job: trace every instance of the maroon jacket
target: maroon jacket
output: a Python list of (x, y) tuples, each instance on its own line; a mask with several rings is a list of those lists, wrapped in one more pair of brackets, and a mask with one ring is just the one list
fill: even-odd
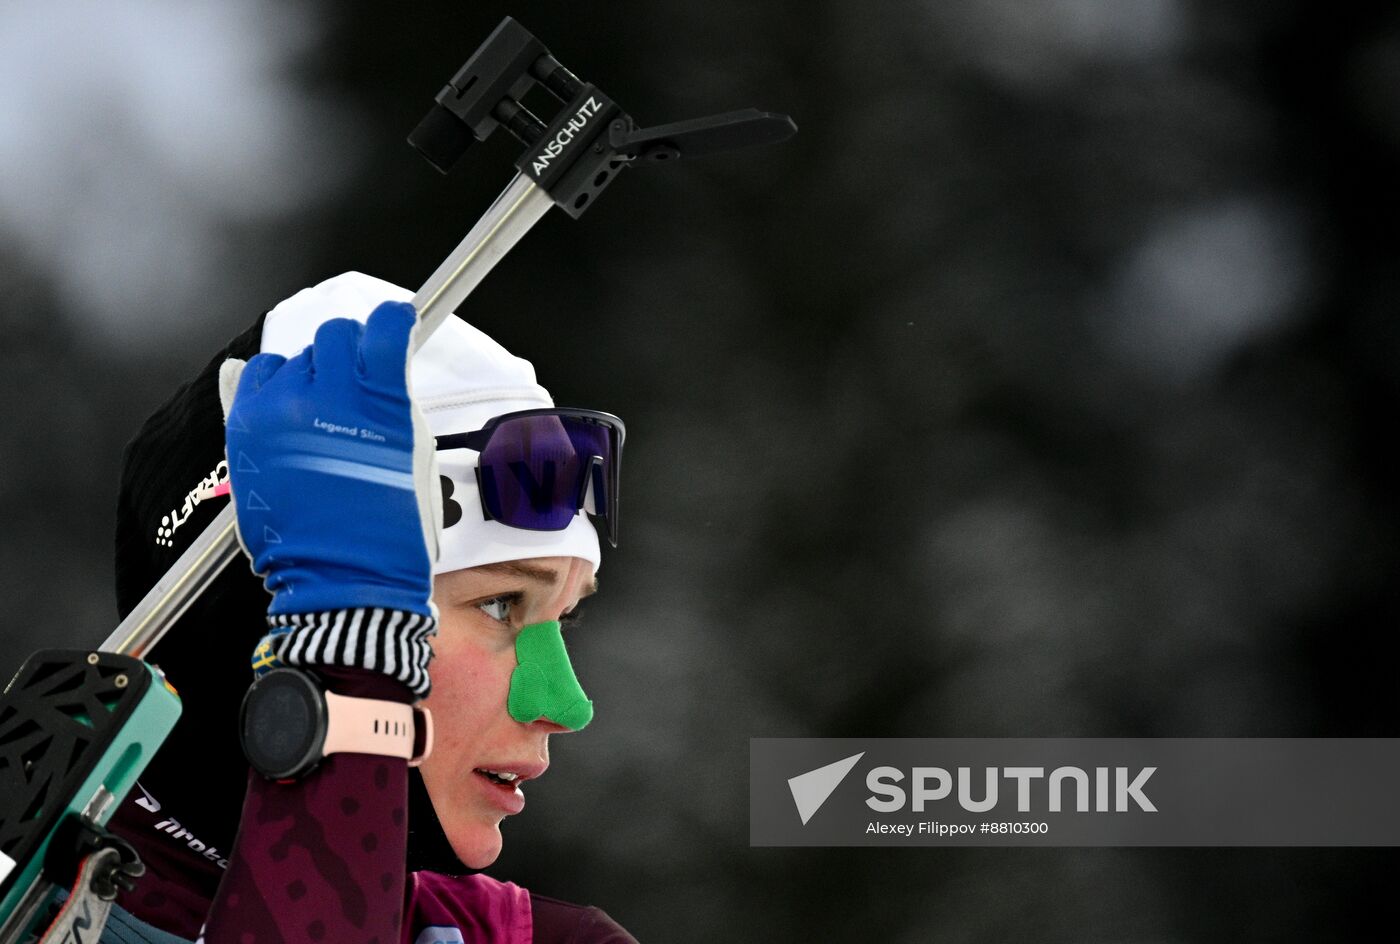
[[(635, 939), (600, 909), (558, 901), (482, 875), (453, 876), (423, 870), (403, 876), (403, 885), (393, 882), (395, 895), (403, 894), (403, 918), (397, 944), (470, 944), (481, 941), (521, 944), (528, 941), (567, 944), (636, 944)], [(140, 920), (192, 941), (199, 936), (229, 864), (227, 852), (207, 845), (179, 821), (159, 799), (138, 786), (115, 813), (110, 826), (135, 844), (148, 870), (133, 892), (123, 893), (118, 903)], [(360, 842), (351, 842), (345, 858), (321, 877), (327, 886), (354, 884), (352, 877), (379, 861), (379, 848), (367, 854)], [(304, 875), (283, 884), (295, 894), (298, 878), (311, 898), (315, 881)], [(365, 835), (342, 829), (327, 831), (359, 840)], [(321, 898), (323, 908), (341, 909), (345, 903)], [(356, 936), (333, 938), (325, 932), (325, 939), (347, 944)], [(245, 833), (240, 833), (240, 845), (246, 845)], [(276, 866), (269, 873), (282, 873)]]

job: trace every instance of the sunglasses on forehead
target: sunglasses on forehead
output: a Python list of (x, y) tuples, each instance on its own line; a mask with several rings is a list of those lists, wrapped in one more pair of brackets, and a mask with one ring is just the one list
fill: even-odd
[(602, 520), (604, 535), (612, 546), (617, 546), (617, 508), (620, 456), (625, 434), (625, 424), (615, 415), (591, 410), (542, 408), (507, 413), (490, 419), (481, 430), (435, 437), (437, 451), (464, 448), (478, 452), (476, 472), (484, 517), (525, 530), (554, 531), (565, 529), (580, 510)]

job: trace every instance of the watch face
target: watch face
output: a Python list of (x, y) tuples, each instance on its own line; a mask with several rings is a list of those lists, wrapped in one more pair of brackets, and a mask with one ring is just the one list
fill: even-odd
[(244, 752), (253, 768), (267, 778), (284, 779), (301, 776), (318, 762), (325, 735), (325, 699), (316, 682), (302, 671), (284, 668), (269, 672), (254, 683), (244, 698), (240, 728)]

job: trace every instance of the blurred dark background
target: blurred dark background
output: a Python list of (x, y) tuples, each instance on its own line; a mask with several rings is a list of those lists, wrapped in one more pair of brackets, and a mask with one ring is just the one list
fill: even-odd
[(1395, 174), (1400, 143), (1400, 12), (1393, 4), (1160, 0), (943, 0), (939, 2), (382, 4), (268, 0), (46, 4), (23, 0), (0, 6), (0, 587), (10, 667), (39, 644), (95, 644), (115, 625), (110, 541), (120, 448), (144, 416), (260, 312), (303, 286), (354, 268), (416, 288), (509, 179), (516, 149), (502, 136), (472, 150), (455, 176), (440, 178), (403, 141), (439, 88), (507, 12), (646, 125), (751, 105), (792, 113), (802, 132), (784, 146), (626, 175), (579, 223), (552, 213), (463, 307), (467, 318), (533, 362), (558, 402), (614, 410), (628, 421), (623, 536), (574, 642), (579, 672), (600, 710), (587, 734), (557, 739), (554, 770), (536, 786), (492, 874), (559, 897), (600, 904), (644, 941), (1354, 941), (1387, 906), (1396, 856), (1387, 850), (750, 849), (747, 844), (747, 739), (756, 736), (1384, 736), (1396, 734), (1397, 524), (1392, 453), (1400, 353)]

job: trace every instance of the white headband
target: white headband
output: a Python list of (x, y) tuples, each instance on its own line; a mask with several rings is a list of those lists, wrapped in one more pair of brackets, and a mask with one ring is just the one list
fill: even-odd
[[(549, 393), (536, 382), (533, 366), (458, 317), (449, 317), (412, 359), (411, 376), (412, 390), (434, 436), (474, 431), (496, 416), (518, 410), (554, 406)], [(562, 531), (528, 531), (484, 519), (475, 472), (475, 453), (453, 449), (438, 455), (440, 473), (451, 482), (451, 494), (445, 496), (446, 519), (451, 520), (450, 501), (460, 506), (460, 519), (444, 530), (435, 574), (487, 564), (550, 556), (578, 557), (590, 562), (596, 572), (601, 558), (597, 532), (585, 515), (580, 514)], [(265, 321), (260, 350), (290, 357), (300, 352), (313, 341), (316, 329), (326, 320), (342, 317), (364, 322), (375, 307), (385, 300), (410, 301), (413, 293), (388, 282), (351, 271), (299, 292), (272, 308)]]

